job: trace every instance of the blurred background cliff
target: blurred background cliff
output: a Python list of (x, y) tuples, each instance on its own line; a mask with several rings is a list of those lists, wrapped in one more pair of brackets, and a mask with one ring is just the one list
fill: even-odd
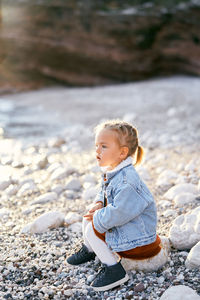
[(38, 88), (51, 85), (84, 86), (91, 86), (127, 82), (171, 75), (182, 74), (200, 76), (200, 0), (187, 1), (173, 0), (158, 0), (154, 1), (132, 0), (76, 0), (1, 0), (0, 5), (0, 93), (13, 92)]

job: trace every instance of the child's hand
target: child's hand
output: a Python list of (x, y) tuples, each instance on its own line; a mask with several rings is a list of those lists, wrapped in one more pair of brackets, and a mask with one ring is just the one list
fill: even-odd
[(86, 220), (91, 221), (93, 220), (94, 211), (93, 213), (89, 213), (89, 211), (87, 214), (83, 216)]
[(82, 216), (85, 218), (89, 221), (92, 221), (93, 217), (95, 211), (102, 208), (103, 206), (104, 205), (100, 202), (92, 206), (86, 215)]
[(89, 213), (93, 213), (97, 210), (103, 208), (103, 203), (101, 202), (97, 202), (99, 203), (93, 204), (95, 205), (91, 207), (89, 211)]

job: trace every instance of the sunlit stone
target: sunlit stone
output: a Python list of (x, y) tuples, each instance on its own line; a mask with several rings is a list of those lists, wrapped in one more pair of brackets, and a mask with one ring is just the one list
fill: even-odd
[(0, 181), (0, 190), (2, 191), (6, 189), (7, 187), (8, 189), (8, 187), (11, 183), (11, 181), (9, 180), (3, 180), (5, 181)]
[(162, 172), (159, 176), (156, 182), (156, 184), (157, 186), (168, 185), (171, 183), (172, 183), (177, 179), (178, 175), (178, 174), (170, 170), (166, 170)]
[(82, 197), (84, 200), (93, 199), (95, 198), (98, 190), (99, 189), (95, 186), (88, 188), (83, 191), (82, 196)]
[(78, 222), (80, 222), (82, 220), (82, 216), (77, 213), (71, 212), (70, 212), (66, 215), (65, 219), (65, 223), (68, 225)]
[(70, 229), (72, 232), (77, 233), (81, 233), (82, 231), (82, 223), (81, 222), (77, 222), (72, 224), (67, 228)]
[(80, 190), (82, 186), (80, 180), (76, 178), (73, 178), (66, 184), (65, 188), (66, 190), (70, 190), (79, 191)]
[(46, 231), (49, 229), (56, 228), (63, 225), (65, 217), (63, 213), (56, 211), (51, 211), (53, 212), (49, 212), (45, 213), (37, 218), (33, 223), (30, 223), (24, 227), (21, 231), (21, 233), (41, 233)]
[(184, 300), (200, 300), (200, 296), (198, 296), (196, 292), (191, 288), (187, 286), (183, 285), (179, 285), (175, 286), (172, 286), (167, 289), (163, 294), (160, 299), (161, 300)]
[(169, 237), (174, 247), (181, 250), (186, 249), (191, 249), (200, 239), (200, 207), (194, 208), (191, 212), (177, 217), (174, 221), (170, 229), (169, 233)]
[(181, 193), (177, 195), (174, 199), (174, 201), (177, 206), (184, 206), (184, 205), (192, 202), (195, 201), (195, 197), (197, 196), (191, 193)]
[(190, 269), (195, 268), (199, 268), (200, 270), (200, 240), (190, 251), (188, 255), (185, 263), (187, 268)]
[(189, 183), (185, 183), (181, 184), (178, 184), (169, 189), (164, 195), (164, 198), (171, 200), (172, 200), (179, 194), (184, 192), (185, 193), (191, 193), (196, 194), (197, 192), (197, 186), (193, 184)]
[(42, 195), (41, 195), (33, 201), (32, 200), (31, 205), (39, 204), (43, 204), (54, 201), (56, 200), (58, 196), (57, 195), (55, 192), (51, 192), (47, 193), (46, 193)]

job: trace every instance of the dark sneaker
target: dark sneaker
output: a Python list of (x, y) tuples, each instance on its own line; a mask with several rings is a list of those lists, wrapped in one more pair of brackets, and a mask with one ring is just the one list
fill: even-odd
[(100, 271), (97, 275), (93, 282), (91, 283), (91, 287), (96, 291), (105, 291), (113, 288), (119, 285), (124, 283), (124, 282), (128, 281), (129, 277), (126, 273), (126, 272), (120, 262), (116, 264), (111, 266), (103, 265), (102, 269)]
[(95, 259), (95, 255), (96, 256), (94, 252), (89, 252), (87, 247), (83, 244), (80, 250), (69, 257), (67, 258), (67, 262), (72, 265), (78, 265)]

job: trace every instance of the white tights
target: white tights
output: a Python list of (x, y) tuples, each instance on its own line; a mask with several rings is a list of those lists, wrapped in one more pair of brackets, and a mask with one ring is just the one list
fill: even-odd
[(91, 221), (88, 221), (84, 218), (83, 217), (82, 227), (84, 243), (90, 252), (95, 252), (95, 253), (101, 262), (109, 266), (113, 265), (117, 263), (117, 259), (115, 255), (113, 253), (108, 247), (106, 243), (96, 236), (95, 232), (94, 232)]

